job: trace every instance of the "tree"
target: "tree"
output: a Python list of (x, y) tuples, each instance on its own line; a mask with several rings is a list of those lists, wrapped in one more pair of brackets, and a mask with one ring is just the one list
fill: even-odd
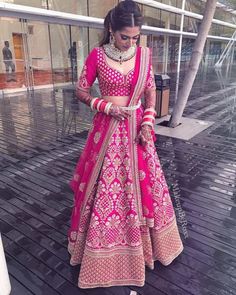
[(190, 61), (189, 66), (184, 79), (182, 88), (180, 90), (170, 119), (168, 123), (168, 127), (175, 127), (179, 125), (185, 107), (191, 90), (197, 73), (202, 56), (204, 47), (208, 33), (210, 29), (212, 20), (216, 9), (217, 0), (207, 0), (202, 21), (200, 25), (198, 34), (193, 47), (192, 55)]

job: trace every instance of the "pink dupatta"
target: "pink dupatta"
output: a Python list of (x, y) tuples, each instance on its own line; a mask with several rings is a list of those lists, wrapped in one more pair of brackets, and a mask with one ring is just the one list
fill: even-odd
[[(74, 206), (71, 219), (71, 227), (69, 233), (69, 238), (71, 242), (76, 241), (77, 233), (81, 216), (86, 208), (87, 201), (96, 188), (96, 183), (99, 175), (110, 138), (118, 126), (119, 121), (102, 113), (97, 113), (94, 118), (92, 126), (89, 132), (87, 140), (83, 151), (77, 164), (73, 178), (70, 184), (71, 187), (74, 192)], [(130, 146), (132, 158), (132, 170), (133, 178), (135, 183), (134, 187), (137, 198), (139, 220), (141, 225), (149, 224), (149, 226), (153, 226), (153, 209), (151, 192), (148, 189), (148, 177), (144, 182), (140, 182), (139, 171), (145, 168), (146, 163), (142, 155), (146, 148), (134, 143), (139, 128), (137, 125), (137, 114), (136, 110), (128, 120), (129, 122), (128, 126), (130, 137)], [(151, 66), (149, 49), (144, 47), (138, 47), (137, 50), (134, 74), (131, 91), (129, 106), (137, 105), (144, 90), (146, 81), (147, 81)]]

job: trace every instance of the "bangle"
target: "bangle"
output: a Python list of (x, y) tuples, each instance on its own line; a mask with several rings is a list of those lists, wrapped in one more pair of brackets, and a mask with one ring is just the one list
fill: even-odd
[(152, 127), (153, 128), (154, 128), (155, 118), (156, 113), (153, 110), (147, 109), (144, 111), (144, 115), (142, 121), (141, 126), (146, 125), (148, 125)]
[(156, 115), (156, 112), (154, 108), (152, 107), (148, 108), (147, 108), (143, 111), (145, 112), (143, 113), (150, 112)]
[(155, 120), (154, 119), (156, 118), (152, 115), (147, 115), (145, 114), (143, 118), (143, 119), (147, 118)]
[(143, 118), (142, 123), (146, 122), (150, 122), (150, 123), (154, 124), (155, 120), (154, 118)]
[(103, 112), (107, 114), (108, 116), (111, 107), (113, 103), (105, 101), (104, 99), (98, 98), (93, 98), (90, 103), (90, 106), (92, 110), (97, 110), (99, 112)]
[(106, 101), (102, 99), (101, 102), (101, 104), (99, 106), (99, 111), (101, 112), (105, 112), (105, 108), (107, 103)]
[(110, 109), (112, 105), (112, 104), (113, 103), (110, 102), (106, 103), (106, 105), (104, 111), (108, 116), (109, 114)]
[(99, 101), (96, 107), (97, 111), (100, 112), (100, 105), (102, 104), (102, 100), (99, 100)]
[(93, 111), (94, 110), (94, 106), (95, 100), (98, 98), (93, 98), (90, 103), (90, 107)]
[(148, 122), (143, 122), (142, 121), (141, 126), (148, 125), (152, 127), (153, 130), (154, 128), (153, 123), (151, 122), (146, 121)]
[(97, 106), (101, 99), (99, 98), (94, 98), (93, 100), (92, 98), (91, 105), (91, 109), (93, 110), (97, 110)]

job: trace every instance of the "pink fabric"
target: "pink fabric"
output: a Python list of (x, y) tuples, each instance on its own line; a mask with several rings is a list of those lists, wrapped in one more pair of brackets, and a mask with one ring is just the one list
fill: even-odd
[[(81, 209), (81, 205), (84, 201), (85, 195), (94, 167), (100, 153), (106, 137), (107, 130), (112, 118), (102, 113), (97, 113), (95, 117), (84, 149), (77, 164), (73, 179), (70, 184), (75, 194), (75, 203), (72, 215), (72, 222), (69, 237), (70, 235), (71, 240), (76, 239), (76, 235), (74, 234), (78, 228), (79, 224)], [(153, 217), (154, 213), (153, 202), (153, 192), (151, 189), (150, 170), (147, 165), (147, 147), (144, 147), (139, 144), (137, 145), (138, 161), (138, 167), (139, 173), (145, 174), (144, 178), (140, 174), (140, 187), (142, 195), (142, 209), (144, 218), (146, 218), (149, 225), (153, 227)], [(103, 49), (101, 48), (96, 48), (90, 54), (85, 63), (85, 67), (79, 81), (80, 86), (86, 87), (92, 84), (96, 77), (96, 74), (102, 80), (104, 76), (103, 72), (105, 65)], [(135, 67), (132, 77), (132, 83), (129, 87), (129, 95), (132, 96), (138, 77), (140, 69), (140, 63), (141, 49), (138, 47), (136, 56)], [(148, 88), (153, 87), (153, 80), (151, 68), (151, 58), (149, 58), (149, 64), (147, 68), (147, 81), (143, 90), (144, 92)], [(141, 107), (136, 111), (139, 118), (143, 118), (143, 107)], [(137, 95), (134, 104), (137, 104), (143, 92)], [(116, 81), (116, 77), (114, 75), (114, 79), (108, 80), (111, 85)], [(142, 120), (141, 120), (137, 126), (137, 132), (139, 132)], [(116, 83), (116, 85), (117, 90), (121, 88)], [(126, 125), (127, 133), (129, 132), (128, 127)], [(153, 132), (153, 140), (155, 140), (155, 136)], [(111, 67), (110, 71), (114, 71)], [(112, 91), (109, 87), (108, 91)]]
[[(143, 286), (145, 279), (145, 264), (153, 269), (155, 260), (159, 260), (162, 264), (167, 265), (182, 251), (183, 247), (177, 228), (174, 210), (154, 144), (155, 137), (144, 147), (134, 142), (136, 136), (140, 129), (143, 118), (144, 107), (140, 106), (137, 110), (133, 111), (131, 117), (123, 121), (119, 121), (103, 113), (97, 113), (94, 118), (85, 147), (78, 162), (73, 179), (70, 184), (74, 192), (74, 208), (72, 214), (68, 248), (71, 255), (70, 265), (81, 264), (78, 284), (80, 288), (107, 287), (117, 285), (130, 285)], [(135, 67), (131, 84), (129, 106), (137, 105), (143, 94), (147, 92), (149, 83), (152, 79), (150, 58), (146, 48), (138, 48), (136, 58)], [(81, 88), (88, 88), (99, 74), (98, 63), (96, 59), (98, 50), (94, 50), (87, 60), (79, 82)]]
[(107, 63), (105, 58), (105, 54), (103, 48), (99, 47), (101, 48), (97, 48), (98, 70), (98, 75), (99, 87), (102, 95), (105, 96), (129, 96), (130, 94), (131, 88), (131, 84), (133, 77), (134, 73), (134, 69), (130, 71), (127, 75), (122, 74), (122, 73), (115, 69), (110, 67)]
[(91, 87), (95, 80), (97, 75), (97, 51), (95, 47), (90, 53), (86, 59), (80, 76), (78, 81), (77, 86), (78, 87), (82, 89), (86, 89)]
[[(86, 88), (91, 87), (97, 76), (98, 79), (100, 92), (102, 96), (130, 96), (131, 92), (132, 83), (134, 75), (134, 69), (131, 70), (125, 75), (113, 68), (108, 65), (106, 59), (104, 51), (102, 47), (98, 47), (93, 49), (87, 58), (79, 80), (77, 87), (82, 88)], [(146, 86), (145, 90), (151, 89), (155, 89), (154, 77), (151, 69), (149, 70), (147, 79)]]
[[(91, 177), (93, 169), (99, 155), (106, 136), (107, 131), (111, 122), (112, 118), (108, 116), (103, 113), (97, 113), (94, 118), (92, 127), (90, 130), (86, 144), (78, 162), (75, 171), (74, 176), (70, 184), (71, 187), (74, 192), (74, 207), (72, 213), (71, 222), (71, 226), (69, 232), (69, 238), (71, 241), (75, 241), (77, 236), (76, 231), (78, 230), (81, 214), (81, 206), (83, 202), (85, 197), (85, 193)], [(96, 52), (97, 51), (93, 50), (87, 59), (85, 63), (85, 68), (78, 83), (85, 85), (85, 87), (94, 81), (96, 77), (97, 69), (95, 65), (97, 65), (96, 58)], [(135, 88), (136, 82), (138, 78), (140, 63), (141, 50), (139, 47), (137, 50), (135, 66), (135, 71), (133, 77), (130, 96), (131, 96)], [(140, 98), (141, 92), (137, 98), (137, 102)]]
[(75, 172), (73, 178), (70, 183), (71, 188), (74, 192), (74, 207), (72, 212), (71, 225), (69, 233), (69, 237), (71, 241), (75, 240), (77, 235), (75, 233), (78, 229), (81, 213), (81, 206), (83, 201), (85, 197), (85, 193), (90, 180), (91, 173), (97, 160), (97, 157), (104, 141), (106, 134), (106, 128), (110, 125), (111, 117), (103, 115), (102, 113), (97, 113), (93, 121), (93, 125), (89, 133), (87, 141), (76, 167)]

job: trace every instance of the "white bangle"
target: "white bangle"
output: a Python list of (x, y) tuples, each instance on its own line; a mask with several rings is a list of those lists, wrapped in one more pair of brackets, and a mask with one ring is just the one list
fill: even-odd
[(92, 110), (94, 110), (93, 106), (95, 101), (97, 98), (93, 98), (90, 103), (90, 106)]
[(104, 100), (100, 100), (97, 105), (96, 108), (98, 112), (101, 110), (99, 109), (101, 104), (103, 101)]
[(154, 125), (153, 127), (153, 123), (146, 121), (148, 122), (145, 122), (141, 123), (141, 126), (148, 125), (152, 127), (153, 130)]
[(110, 102), (109, 101), (105, 107), (105, 108), (104, 112), (108, 115), (109, 115), (110, 107), (111, 109), (112, 103)]

